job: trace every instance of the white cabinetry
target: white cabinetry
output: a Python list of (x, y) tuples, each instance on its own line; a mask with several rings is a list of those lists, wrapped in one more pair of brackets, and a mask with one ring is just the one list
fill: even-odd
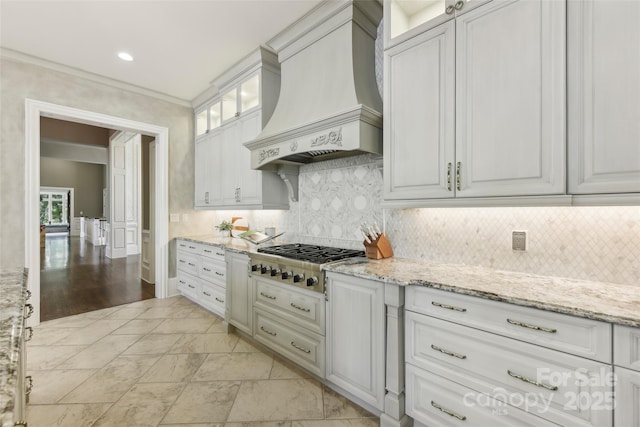
[(384, 283), (357, 278), (334, 273), (327, 273), (327, 314), (326, 379), (354, 396), (380, 410), (384, 410), (385, 380), (385, 316)]
[(252, 312), (253, 296), (248, 275), (249, 259), (247, 255), (228, 251), (226, 252), (227, 274), (227, 314), (226, 318), (229, 324), (250, 335), (253, 335), (253, 316)]
[(178, 291), (195, 302), (224, 318), (226, 309), (226, 273), (225, 250), (219, 247), (177, 239), (177, 285)]
[[(507, 414), (515, 420), (524, 420), (524, 425), (546, 425), (550, 423), (577, 426), (611, 426), (613, 422), (613, 385), (611, 381), (611, 325), (601, 322), (601, 327), (594, 325), (594, 321), (557, 314), (552, 318), (542, 311), (538, 317), (530, 310), (520, 311), (520, 307), (478, 299), (468, 306), (465, 300), (451, 301), (447, 299), (451, 294), (447, 292), (411, 286), (407, 291), (407, 301), (411, 301), (406, 316), (407, 413), (418, 421), (427, 424), (433, 423), (435, 414), (450, 421), (462, 417), (487, 420), (495, 418), (490, 424), (502, 422), (502, 416)], [(433, 396), (433, 387), (426, 382), (442, 379), (459, 384), (466, 389), (445, 396), (442, 401)], [(593, 357), (597, 355), (602, 361), (575, 355), (585, 353)], [(501, 322), (509, 327), (504, 327), (497, 323), (499, 316), (503, 318)], [(591, 351), (595, 345), (599, 347), (596, 352)], [(527, 417), (519, 411), (528, 412)]]
[(281, 178), (273, 172), (252, 170), (250, 166), (250, 151), (242, 144), (255, 138), (270, 118), (278, 98), (280, 85), (279, 72), (279, 64), (275, 53), (261, 47), (214, 81), (214, 85), (220, 88), (220, 95), (194, 111), (196, 127), (209, 123), (206, 132), (196, 133), (195, 148), (195, 207), (214, 209), (288, 209), (288, 201), (286, 187)]
[(621, 0), (606, 1), (585, 0), (568, 2), (568, 93), (569, 191), (573, 194), (624, 193), (640, 192), (640, 70), (640, 2)]
[(614, 325), (614, 370), (616, 377), (616, 385), (615, 400), (616, 402), (614, 418), (616, 427), (640, 427), (640, 328), (636, 328), (618, 325)]
[(415, 201), (433, 198), (552, 195), (565, 193), (565, 1), (494, 0), (385, 51), (384, 198), (391, 201), (405, 201), (404, 205), (420, 205)]

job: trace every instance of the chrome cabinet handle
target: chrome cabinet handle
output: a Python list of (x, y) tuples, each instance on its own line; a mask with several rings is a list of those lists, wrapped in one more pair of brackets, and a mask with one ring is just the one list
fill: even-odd
[(445, 12), (446, 14), (451, 15), (454, 11), (454, 6), (452, 5), (450, 5), (446, 7)]
[(207, 253), (211, 253), (212, 251), (207, 249), (203, 249), (204, 252)]
[(194, 286), (190, 284), (188, 284), (188, 287), (194, 289), (195, 289), (195, 286)]
[(27, 386), (25, 388), (25, 394), (28, 395), (32, 392), (33, 386), (33, 380), (31, 375), (25, 377), (25, 382), (27, 382)]
[(180, 264), (181, 263), (185, 263), (186, 261), (182, 259), (179, 259)]
[(266, 294), (262, 292), (260, 292), (260, 295), (264, 297), (269, 299), (276, 300), (277, 298), (277, 297)]
[(19, 426), (27, 427), (27, 422), (23, 420), (19, 420), (21, 421), (17, 421), (14, 423), (14, 427), (21, 427)]
[(447, 355), (461, 359), (466, 359), (466, 355), (464, 355), (446, 350), (440, 347), (436, 346), (432, 344), (431, 347), (432, 349)]
[(216, 270), (215, 274), (220, 276), (224, 276), (226, 274), (222, 273), (221, 273), (217, 271)]
[(464, 6), (464, 0), (458, 0), (455, 4), (454, 6), (456, 10), (461, 10)]
[(220, 256), (224, 256), (224, 253), (222, 253), (216, 252), (216, 255)]
[(270, 331), (266, 329), (262, 326), (259, 328), (264, 332), (270, 335), (275, 336), (278, 334), (275, 332)]
[(290, 303), (291, 307), (292, 307), (298, 310), (306, 312), (310, 312), (310, 309), (308, 308), (303, 307), (299, 306), (294, 303)]
[(27, 300), (31, 298), (32, 294), (32, 292), (31, 291), (27, 289), (26, 292), (27, 296), (26, 297)]
[(212, 270), (208, 268), (204, 267), (203, 268), (204, 271), (211, 272)]
[(189, 266), (191, 266), (195, 267), (195, 264), (193, 263), (188, 263)]
[(211, 297), (212, 295), (205, 291), (203, 291), (203, 294), (208, 297)]
[(457, 414), (454, 412), (447, 409), (433, 401), (431, 401), (431, 405), (435, 408), (448, 415), (456, 418), (463, 421), (466, 420), (466, 416), (461, 415)]
[(224, 300), (218, 299), (220, 298), (215, 297), (215, 300), (221, 303), (224, 303)]
[[(450, 161), (447, 165), (447, 189), (448, 191), (452, 191), (451, 173), (452, 169), (452, 164)], [(453, 6), (448, 6), (451, 7)]]
[(27, 342), (31, 340), (33, 336), (33, 328), (31, 327), (26, 327), (25, 330), (28, 331), (28, 335), (26, 336), (25, 337), (25, 342)]
[(235, 117), (239, 117), (240, 116), (240, 112), (236, 112), (235, 115)]
[(507, 318), (506, 321), (511, 324), (527, 328), (541, 331), (551, 333), (555, 333), (558, 331), (557, 330), (553, 328), (549, 328), (535, 325)]
[(437, 301), (432, 301), (431, 304), (435, 306), (447, 309), (461, 312), (465, 312), (467, 311), (466, 308), (462, 308), (449, 305), (436, 302)]
[(30, 318), (34, 311), (33, 305), (29, 304), (25, 304), (25, 308), (27, 309), (27, 312), (24, 317), (26, 319)]
[(205, 192), (205, 203), (207, 203), (208, 205), (209, 201), (209, 192), (207, 192), (209, 191)]
[(456, 189), (459, 191), (461, 191), (461, 162), (457, 162), (456, 167)]
[(514, 371), (508, 370), (507, 371), (508, 375), (515, 378), (527, 383), (543, 388), (547, 389), (551, 391), (557, 391), (558, 387), (557, 386), (553, 386), (539, 382), (536, 381), (523, 376), (513, 372)]
[(193, 249), (192, 250), (197, 248), (194, 246), (189, 246), (189, 249)]
[(299, 350), (308, 354), (311, 353), (311, 350), (305, 348), (298, 345), (293, 341), (292, 342), (291, 340), (290, 345)]

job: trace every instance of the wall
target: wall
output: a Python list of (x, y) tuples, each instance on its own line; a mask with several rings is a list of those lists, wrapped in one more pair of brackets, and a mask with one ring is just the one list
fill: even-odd
[(28, 98), (134, 120), (169, 128), (169, 205), (171, 211), (188, 212), (190, 221), (187, 226), (170, 224), (169, 237), (184, 234), (183, 231), (202, 229), (211, 222), (212, 213), (193, 211), (193, 141), (192, 109), (188, 106), (128, 90), (119, 86), (113, 86), (40, 66), (2, 57), (0, 61), (0, 105), (2, 109), (0, 116), (0, 267), (24, 265), (24, 191), (25, 98)]
[(40, 162), (40, 185), (48, 187), (65, 187), (74, 188), (74, 209), (73, 216), (79, 217), (82, 210), (84, 216), (91, 217), (102, 217), (102, 196), (105, 185), (104, 178), (104, 165), (75, 162), (71, 161), (41, 157)]
[[(500, 269), (640, 286), (640, 207), (568, 207), (480, 208), (384, 209), (379, 206), (382, 199), (382, 172), (371, 155), (302, 166), (300, 170), (300, 202), (292, 203), (290, 211), (238, 212), (217, 212), (216, 222), (237, 215), (248, 217), (251, 228), (260, 229), (272, 225), (285, 232), (284, 241), (322, 244), (351, 248), (362, 248), (362, 239), (356, 235), (360, 222), (376, 222), (385, 227), (396, 257), (427, 259), (442, 262), (484, 266)], [(511, 230), (526, 230), (528, 234), (528, 251), (516, 252), (511, 249)]]
[(46, 139), (101, 146), (108, 147), (109, 143), (109, 129), (95, 126), (44, 117), (40, 118), (40, 132), (41, 138)]

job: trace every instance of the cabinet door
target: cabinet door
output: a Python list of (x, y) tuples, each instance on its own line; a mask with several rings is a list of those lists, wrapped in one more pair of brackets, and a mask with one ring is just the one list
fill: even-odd
[(528, 195), (561, 194), (565, 193), (565, 13), (565, 1), (527, 0), (490, 2), (459, 17), (456, 21), (456, 168), (459, 172), (460, 188), (455, 197), (511, 196)]
[(194, 177), (195, 207), (205, 207), (209, 204), (211, 195), (210, 190), (211, 175), (209, 166), (207, 168), (211, 158), (211, 144), (208, 138), (206, 137), (195, 142), (195, 164)]
[(615, 366), (615, 371), (616, 381), (614, 423), (615, 427), (640, 427), (640, 372), (633, 371)]
[(234, 205), (238, 202), (239, 188), (237, 179), (238, 175), (238, 170), (237, 157), (238, 153), (237, 148), (240, 126), (237, 120), (235, 122), (225, 125), (222, 129), (222, 156), (220, 160), (221, 181), (222, 205)]
[(452, 175), (448, 172), (454, 160), (454, 22), (448, 22), (411, 40), (385, 52), (384, 155), (384, 198), (388, 200), (438, 198), (453, 197), (454, 193), (449, 180)]
[(640, 2), (623, 0), (602, 1), (586, 0), (568, 2), (569, 106), (569, 193), (576, 194), (640, 192)]
[(326, 379), (378, 409), (384, 409), (385, 379), (385, 320), (384, 283), (335, 274), (328, 274), (328, 290), (326, 342)]
[(255, 139), (262, 129), (261, 122), (261, 114), (258, 112), (241, 118), (239, 122), (239, 137), (236, 147), (236, 167), (240, 191), (240, 204), (247, 205), (260, 204), (262, 201), (262, 171), (251, 169), (251, 160), (250, 151), (243, 144), (248, 141)]
[(248, 272), (249, 258), (245, 255), (239, 254), (227, 253), (226, 257), (227, 267), (227, 321), (242, 331), (250, 335), (253, 333), (252, 328), (252, 293), (250, 290), (250, 280), (248, 276)]

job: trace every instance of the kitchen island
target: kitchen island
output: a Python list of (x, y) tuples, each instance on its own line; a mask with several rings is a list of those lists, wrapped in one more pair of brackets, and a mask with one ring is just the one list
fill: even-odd
[(0, 427), (12, 427), (23, 420), (24, 411), (21, 393), (24, 392), (22, 383), (24, 354), (24, 347), (23, 343), (24, 337), (25, 303), (28, 298), (27, 285), (28, 274), (24, 268), (14, 268), (12, 269), (0, 269), (0, 287), (1, 291), (0, 306)]

